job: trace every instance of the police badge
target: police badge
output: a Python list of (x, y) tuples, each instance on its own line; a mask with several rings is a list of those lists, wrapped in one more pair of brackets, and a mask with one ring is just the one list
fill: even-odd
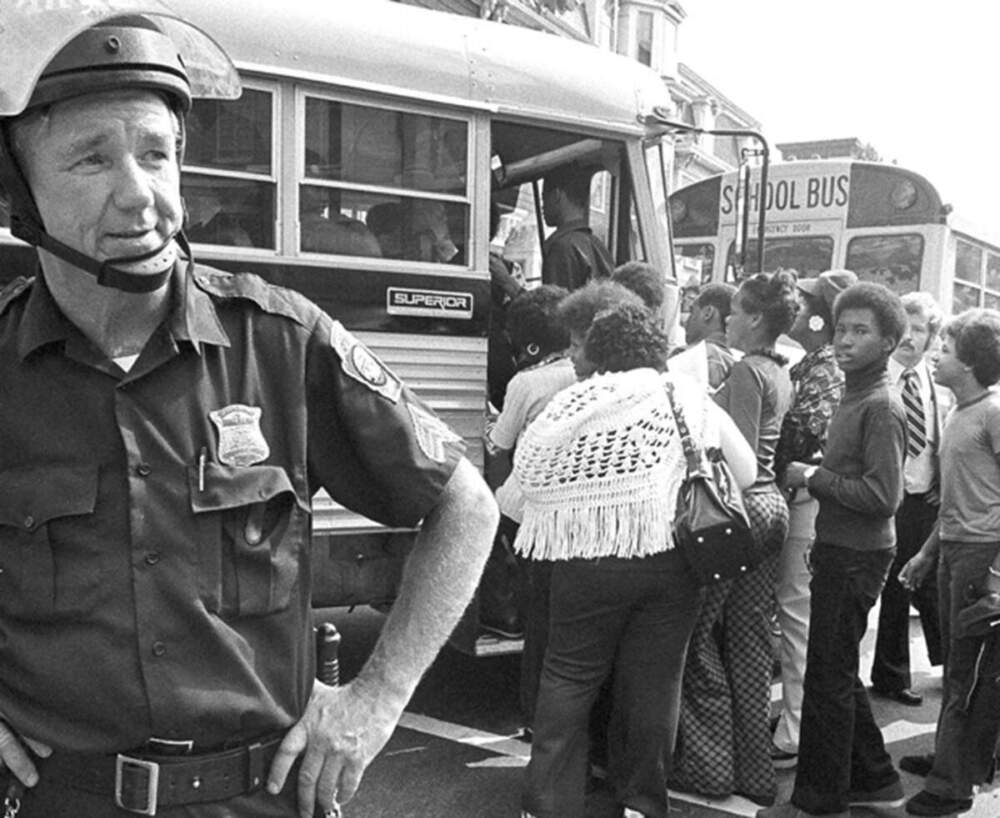
[(221, 409), (210, 412), (209, 416), (217, 428), (219, 436), (218, 459), (222, 464), (238, 467), (248, 467), (266, 460), (270, 453), (269, 446), (260, 428), (261, 408), (238, 404), (232, 404)]

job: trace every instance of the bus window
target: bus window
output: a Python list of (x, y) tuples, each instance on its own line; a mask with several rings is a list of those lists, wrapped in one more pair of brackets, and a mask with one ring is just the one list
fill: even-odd
[(963, 284), (956, 281), (953, 288), (953, 312), (958, 313), (966, 309), (978, 307), (980, 291), (978, 288)]
[(1000, 255), (991, 252), (987, 252), (985, 283), (986, 287), (992, 290), (1000, 292)]
[(953, 293), (953, 312), (957, 313), (963, 310), (981, 306), (983, 275), (983, 260), (984, 252), (982, 248), (956, 237), (955, 246), (955, 263)]
[(968, 282), (978, 285), (982, 284), (982, 249), (968, 242), (956, 239), (956, 248), (955, 279)]
[(469, 210), (468, 179), (468, 122), (308, 96), (305, 100), (305, 141), (300, 196), (301, 249), (306, 252), (372, 256), (457, 265), (467, 264)]
[(182, 189), (188, 215), (186, 231), (190, 241), (217, 245), (274, 248), (276, 184), (273, 163), (273, 93), (267, 90), (246, 87), (241, 98), (234, 101), (195, 100), (187, 121), (187, 139)]
[(882, 283), (900, 295), (919, 289), (919, 273), (923, 261), (924, 238), (917, 234), (854, 237), (848, 243), (845, 267), (857, 274), (860, 280)]
[[(831, 236), (810, 236), (790, 238), (766, 238), (764, 248), (764, 263), (765, 271), (772, 272), (780, 269), (796, 271), (800, 277), (814, 277), (832, 268), (834, 242)], [(757, 272), (757, 239), (750, 239), (747, 248), (747, 261), (744, 271), (744, 276)], [(735, 242), (731, 242), (728, 250), (726, 269), (726, 281), (733, 281), (735, 277), (736, 262), (735, 253)]]

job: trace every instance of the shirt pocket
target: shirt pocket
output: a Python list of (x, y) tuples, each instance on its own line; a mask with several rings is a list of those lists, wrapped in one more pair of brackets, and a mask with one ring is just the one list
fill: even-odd
[(96, 467), (78, 466), (45, 466), (0, 472), (0, 611), (11, 617), (25, 621), (47, 622), (64, 617), (77, 617), (89, 610), (100, 591), (103, 576), (94, 533), (94, 514), (97, 495), (98, 477)]
[(224, 617), (257, 616), (280, 612), (288, 608), (293, 591), (301, 577), (301, 566), (310, 518), (309, 500), (297, 491), (289, 473), (280, 466), (231, 467), (209, 463), (201, 467), (190, 467), (188, 476), (192, 510), (198, 523), (200, 579), (202, 598), (209, 610)]

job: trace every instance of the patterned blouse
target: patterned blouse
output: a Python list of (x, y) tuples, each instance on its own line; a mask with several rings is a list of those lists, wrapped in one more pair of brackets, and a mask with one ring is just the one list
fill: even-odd
[(836, 364), (832, 345), (827, 344), (809, 353), (790, 369), (790, 373), (795, 391), (795, 399), (792, 406), (785, 416), (775, 457), (775, 469), (779, 482), (783, 479), (785, 469), (790, 462), (796, 461), (805, 462), (818, 461), (825, 447), (828, 425), (842, 398), (844, 387), (844, 375)]

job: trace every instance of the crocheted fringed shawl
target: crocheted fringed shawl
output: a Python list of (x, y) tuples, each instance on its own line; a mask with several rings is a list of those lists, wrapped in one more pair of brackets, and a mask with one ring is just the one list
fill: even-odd
[[(664, 385), (664, 376), (649, 368), (593, 376), (558, 393), (526, 431), (516, 452), (514, 472), (526, 500), (524, 517), (514, 545), (517, 552), (536, 560), (560, 560), (611, 556), (631, 558), (657, 554), (674, 547), (671, 533), (677, 494), (686, 470), (683, 452)], [(699, 399), (698, 386), (677, 383), (676, 393), (695, 436), (704, 426), (704, 399)]]

